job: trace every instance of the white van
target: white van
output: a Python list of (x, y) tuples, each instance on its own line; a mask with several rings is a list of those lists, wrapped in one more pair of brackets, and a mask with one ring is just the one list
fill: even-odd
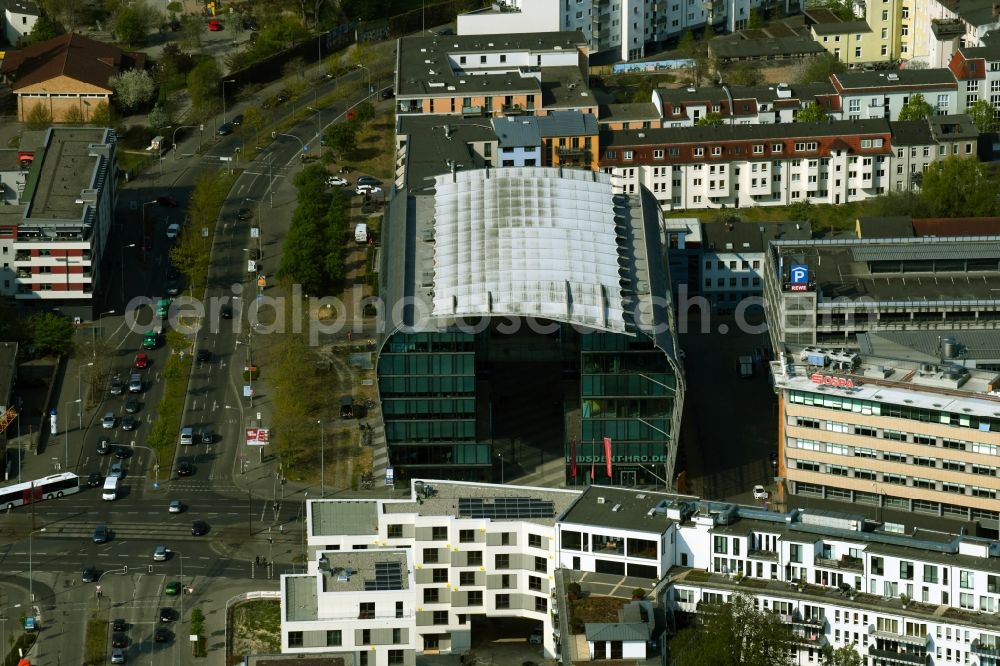
[(102, 496), (103, 500), (113, 501), (116, 500), (120, 479), (119, 477), (114, 477), (110, 476), (105, 479)]
[(367, 224), (363, 223), (358, 223), (355, 228), (355, 241), (358, 243), (366, 243), (368, 240), (368, 233)]

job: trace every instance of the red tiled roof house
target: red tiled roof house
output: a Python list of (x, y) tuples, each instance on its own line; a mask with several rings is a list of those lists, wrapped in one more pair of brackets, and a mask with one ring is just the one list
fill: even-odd
[(141, 53), (125, 52), (118, 48), (74, 33), (70, 33), (15, 51), (8, 51), (0, 67), (0, 73), (18, 98), (18, 119), (24, 121), (35, 106), (41, 104), (51, 112), (54, 122), (65, 120), (70, 108), (79, 108), (85, 121), (89, 121), (100, 102), (109, 102), (113, 92), (108, 82), (112, 76), (133, 68), (144, 68), (147, 57)]

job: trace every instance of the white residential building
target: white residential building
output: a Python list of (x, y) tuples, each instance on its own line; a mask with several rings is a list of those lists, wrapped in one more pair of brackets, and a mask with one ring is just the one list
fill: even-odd
[(30, 0), (7, 0), (4, 12), (4, 37), (9, 44), (16, 47), (28, 41), (40, 14), (37, 4)]
[(916, 94), (921, 94), (937, 115), (945, 115), (965, 112), (965, 107), (958, 97), (958, 83), (952, 71), (946, 67), (934, 69), (920, 69), (885, 72), (857, 72), (833, 74), (831, 80), (840, 99), (843, 119), (848, 120), (883, 118), (896, 121), (904, 105)]
[[(544, 626), (545, 653), (552, 656), (556, 641), (551, 616), (555, 570), (637, 576), (666, 608), (672, 627), (739, 592), (751, 597), (758, 607), (776, 613), (796, 634), (797, 663), (819, 663), (821, 648), (854, 645), (868, 664), (995, 665), (1000, 652), (1000, 543), (986, 539), (870, 522), (861, 516), (795, 508), (786, 513), (665, 493), (601, 486), (564, 490), (440, 481), (431, 484), (415, 480), (407, 500), (317, 500), (307, 503), (309, 574), (282, 577), (282, 632), (284, 653), (319, 652), (325, 642), (329, 653), (353, 651), (359, 664), (410, 664), (420, 651), (465, 652), (471, 639), (469, 615), (530, 617)], [(623, 637), (603, 647), (605, 655), (624, 651)], [(392, 589), (371, 590), (380, 575)]]

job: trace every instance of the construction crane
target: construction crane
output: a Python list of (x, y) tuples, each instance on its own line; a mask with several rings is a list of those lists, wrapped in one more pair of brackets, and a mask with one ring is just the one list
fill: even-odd
[(19, 414), (14, 407), (9, 407), (6, 411), (0, 418), (0, 433), (4, 432)]

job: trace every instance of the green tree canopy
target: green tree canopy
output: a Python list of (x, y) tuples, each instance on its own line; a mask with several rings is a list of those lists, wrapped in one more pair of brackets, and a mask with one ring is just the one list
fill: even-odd
[(343, 155), (350, 155), (356, 148), (357, 132), (357, 128), (354, 121), (338, 123), (329, 126), (325, 133), (326, 141), (329, 146)]
[(784, 666), (790, 663), (787, 654), (792, 637), (790, 628), (781, 622), (777, 615), (766, 610), (756, 609), (751, 598), (741, 594), (735, 594), (728, 603), (717, 605), (704, 615), (705, 621), (699, 626), (682, 630), (670, 641), (670, 650), (675, 662), (687, 666)]
[(930, 116), (934, 113), (933, 107), (926, 101), (923, 95), (915, 92), (903, 106), (899, 113), (898, 120), (902, 121), (915, 120), (921, 120)]
[(114, 19), (113, 28), (118, 39), (129, 45), (137, 44), (144, 41), (148, 32), (161, 22), (162, 17), (158, 11), (149, 5), (143, 0), (133, 0), (120, 7)]
[(38, 352), (45, 353), (62, 354), (69, 353), (72, 349), (72, 340), (74, 332), (74, 326), (68, 318), (51, 312), (35, 314), (29, 321), (32, 339), (32, 343)]
[(25, 120), (28, 129), (33, 130), (41, 130), (46, 129), (51, 126), (53, 119), (52, 115), (48, 108), (40, 102), (30, 108)]
[(822, 122), (827, 120), (827, 112), (816, 102), (814, 101), (809, 104), (797, 112), (794, 117), (795, 122)]
[(46, 14), (42, 13), (36, 21), (30, 35), (31, 42), (35, 44), (54, 38), (62, 33), (61, 27)]
[(941, 161), (932, 162), (924, 172), (921, 185), (921, 198), (933, 217), (976, 217), (997, 215), (997, 198), (1000, 191), (997, 181), (989, 176), (983, 164), (974, 158), (962, 158), (952, 155)]
[(831, 54), (827, 53), (815, 58), (810, 59), (803, 68), (799, 77), (799, 83), (824, 83), (828, 81), (833, 74), (843, 73), (846, 69), (846, 66)]
[(747, 25), (747, 29), (752, 30), (763, 28), (763, 18), (759, 9), (755, 7), (750, 10)]
[(710, 112), (696, 122), (696, 126), (719, 126), (724, 124), (721, 114), (714, 112)]
[(966, 112), (973, 121), (981, 133), (989, 133), (996, 132), (1000, 126), (997, 119), (997, 108), (986, 99), (979, 99), (971, 105), (967, 107)]
[(107, 102), (103, 101), (95, 106), (90, 119), (90, 124), (100, 127), (110, 127), (114, 119), (111, 110), (110, 106)]
[(195, 107), (204, 112), (213, 110), (221, 106), (221, 90), (220, 85), (221, 75), (214, 58), (205, 58), (200, 61), (191, 71), (188, 75), (188, 92)]
[(823, 666), (861, 666), (863, 662), (861, 657), (856, 648), (852, 645), (844, 645), (834, 650), (829, 645), (825, 645), (823, 652)]
[(143, 69), (134, 68), (112, 76), (108, 81), (115, 93), (114, 99), (121, 109), (127, 111), (132, 110), (152, 100), (156, 93), (156, 84), (151, 74)]
[(760, 68), (749, 62), (740, 62), (729, 68), (725, 75), (725, 79), (729, 84), (745, 86), (757, 86), (764, 82), (763, 74)]

